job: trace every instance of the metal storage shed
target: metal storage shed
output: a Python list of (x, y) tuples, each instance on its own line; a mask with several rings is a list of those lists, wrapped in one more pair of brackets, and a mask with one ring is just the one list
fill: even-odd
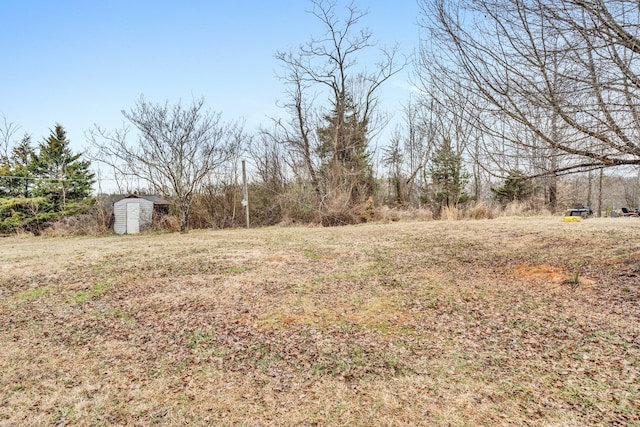
[(139, 195), (131, 194), (115, 202), (113, 206), (113, 214), (114, 222), (113, 224), (114, 232), (118, 234), (135, 234), (151, 228), (152, 224), (154, 211), (168, 211), (169, 203), (161, 198), (151, 195)]

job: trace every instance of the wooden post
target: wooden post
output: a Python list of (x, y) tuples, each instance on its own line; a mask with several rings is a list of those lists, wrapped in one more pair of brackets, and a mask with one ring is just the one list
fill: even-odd
[(246, 169), (245, 160), (242, 160), (242, 173), (243, 177), (244, 197), (242, 203), (245, 207), (246, 221), (246, 229), (250, 228), (249, 208), (248, 193), (248, 189), (246, 177)]

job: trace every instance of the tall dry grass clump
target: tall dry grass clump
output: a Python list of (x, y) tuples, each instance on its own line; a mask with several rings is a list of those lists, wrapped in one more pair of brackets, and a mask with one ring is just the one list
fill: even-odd
[[(548, 216), (553, 214), (547, 209), (535, 209), (531, 204), (522, 202), (513, 202), (503, 207), (495, 203), (483, 202), (471, 202), (457, 207), (449, 206), (445, 206), (440, 209), (440, 213), (438, 219), (445, 221), (454, 221), (466, 219), (494, 219), (503, 216)], [(416, 220), (417, 212), (420, 212), (427, 216), (421, 220), (429, 220), (433, 219), (433, 213), (427, 209), (417, 210), (408, 209), (400, 211), (390, 210), (381, 210), (380, 215), (383, 220), (393, 216), (401, 218), (406, 215)]]
[(94, 204), (86, 213), (61, 218), (53, 222), (42, 231), (41, 235), (49, 237), (82, 236), (95, 236), (107, 234), (111, 231), (110, 222), (112, 212), (112, 208), (101, 202)]
[(400, 215), (402, 211), (395, 208), (391, 208), (387, 205), (383, 205), (376, 208), (376, 215), (381, 221), (388, 222), (395, 222), (400, 220), (401, 215)]
[(156, 231), (180, 232), (180, 218), (176, 215), (163, 215), (158, 217), (154, 217), (153, 220), (151, 231)]
[(430, 209), (422, 208), (418, 208), (416, 209), (411, 211), (416, 219), (420, 221), (429, 221), (434, 219), (434, 217), (433, 213)]
[(358, 204), (353, 204), (350, 198), (350, 193), (346, 191), (340, 191), (336, 190), (332, 196), (322, 201), (317, 208), (310, 205), (311, 217), (311, 223), (319, 223), (325, 226), (340, 226), (353, 224), (357, 224), (363, 222), (361, 215), (365, 213), (367, 206), (366, 201)]
[(505, 216), (547, 216), (552, 214), (548, 209), (536, 209), (531, 203), (516, 201), (514, 201), (509, 203), (504, 207), (502, 215)]
[(466, 206), (462, 211), (462, 218), (469, 219), (494, 219), (500, 216), (502, 212), (499, 206), (494, 205), (484, 202), (473, 202)]
[(98, 232), (99, 227), (91, 216), (81, 215), (82, 216), (64, 217), (54, 222), (42, 231), (41, 235), (48, 237), (62, 237), (69, 236), (92, 235), (97, 235), (101, 233)]
[(450, 221), (454, 221), (459, 219), (460, 215), (460, 210), (456, 207), (444, 206), (441, 210), (441, 212), (440, 219)]
[(431, 210), (424, 208), (391, 208), (386, 205), (376, 208), (376, 215), (379, 220), (386, 222), (409, 221), (429, 221), (433, 220), (433, 213)]

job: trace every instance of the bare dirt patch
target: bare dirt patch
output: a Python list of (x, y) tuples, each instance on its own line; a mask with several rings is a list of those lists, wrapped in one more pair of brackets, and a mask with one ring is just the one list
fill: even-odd
[(521, 265), (516, 268), (516, 277), (517, 277), (542, 281), (547, 281), (555, 283), (561, 283), (569, 277), (569, 273), (567, 267), (562, 267), (546, 265)]
[[(640, 421), (640, 281), (640, 224), (612, 219), (591, 219), (577, 223), (562, 223), (559, 218), (515, 218), (480, 221), (394, 223), (334, 228), (276, 228), (94, 238), (1, 239), (0, 250), (0, 425), (583, 425), (638, 425)], [(579, 287), (563, 284), (577, 274)]]
[(579, 265), (573, 267), (557, 266), (541, 264), (543, 265), (521, 265), (516, 268), (514, 274), (516, 278), (527, 280), (538, 283), (543, 283), (557, 285), (565, 285), (570, 286), (574, 291), (578, 288), (584, 288), (593, 286), (595, 282), (592, 279), (581, 276), (580, 272), (581, 268)]

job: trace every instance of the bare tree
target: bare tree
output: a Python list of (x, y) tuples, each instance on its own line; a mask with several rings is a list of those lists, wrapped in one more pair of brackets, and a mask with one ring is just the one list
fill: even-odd
[[(343, 208), (348, 209), (371, 194), (371, 166), (369, 162), (369, 140), (379, 129), (381, 123), (377, 108), (379, 87), (406, 65), (406, 58), (398, 63), (398, 49), (381, 50), (381, 60), (368, 69), (358, 64), (359, 56), (367, 50), (376, 46), (369, 30), (359, 28), (361, 20), (366, 16), (366, 12), (359, 9), (352, 3), (347, 6), (344, 18), (338, 16), (335, 1), (311, 0), (311, 13), (322, 23), (326, 30), (325, 34), (319, 38), (314, 38), (296, 51), (278, 52), (276, 56), (285, 70), (282, 79), (287, 84), (289, 101), (284, 105), (291, 116), (290, 123), (278, 122), (277, 133), (273, 134), (275, 138), (297, 152), (302, 158), (318, 197), (320, 208), (327, 201), (343, 200), (346, 204)], [(326, 96), (327, 103), (320, 106), (313, 105), (320, 96)]]
[(402, 109), (403, 120), (396, 128), (391, 136), (390, 145), (384, 149), (382, 161), (387, 168), (391, 186), (390, 189), (396, 204), (401, 206), (406, 204), (419, 205), (421, 194), (427, 184), (426, 179), (425, 169), (432, 156), (438, 131), (437, 114), (434, 109), (411, 100)]
[(138, 178), (147, 183), (156, 191), (173, 198), (180, 218), (180, 228), (183, 233), (189, 230), (189, 212), (192, 201), (198, 191), (212, 180), (212, 175), (235, 155), (242, 146), (245, 137), (242, 125), (238, 122), (226, 123), (222, 121), (220, 113), (211, 113), (204, 110), (204, 99), (194, 100), (190, 106), (183, 108), (179, 103), (172, 106), (168, 104), (153, 104), (141, 97), (129, 112), (123, 110), (122, 114), (138, 132), (137, 142), (132, 142), (127, 138), (131, 128), (126, 126), (121, 130), (108, 131), (95, 126), (89, 137), (97, 150), (96, 159), (112, 167), (121, 175)]
[(285, 189), (288, 175), (288, 168), (284, 159), (281, 146), (274, 142), (272, 138), (267, 134), (262, 133), (254, 140), (249, 149), (249, 153), (254, 163), (257, 175), (265, 189), (271, 192), (275, 195), (282, 193)]
[(18, 131), (21, 127), (14, 123), (7, 120), (7, 119), (3, 114), (2, 119), (2, 123), (0, 123), (0, 161), (6, 161), (9, 159), (12, 146), (15, 144), (15, 138)]
[(262, 141), (266, 144), (270, 141), (283, 146), (285, 157), (296, 174), (309, 181), (315, 192), (319, 195), (320, 189), (318, 174), (319, 166), (318, 151), (319, 144), (316, 131), (318, 122), (313, 110), (313, 99), (309, 99), (307, 92), (310, 86), (303, 79), (301, 70), (288, 64), (286, 76), (281, 77), (287, 84), (286, 92), (287, 100), (281, 106), (288, 115), (288, 119), (273, 119), (273, 130), (261, 129)]
[(411, 101), (403, 108), (404, 120), (403, 128), (405, 132), (403, 150), (405, 161), (406, 179), (404, 185), (406, 189), (408, 199), (415, 205), (419, 203), (420, 192), (426, 185), (424, 170), (430, 158), (435, 144), (436, 134), (436, 125), (434, 122), (431, 109), (423, 108), (416, 102)]
[[(439, 68), (439, 84), (462, 83), (461, 90), (474, 105), (475, 115), (467, 118), (490, 139), (494, 149), (501, 142), (509, 145), (511, 154), (525, 160), (550, 157), (549, 170), (540, 173), (555, 175), (604, 167), (640, 164), (640, 112), (638, 108), (640, 97), (640, 10), (636, 2), (621, 0), (420, 0), (424, 28), (428, 30), (431, 43), (424, 42), (421, 49), (421, 68), (434, 60)], [(525, 128), (535, 138), (524, 138)]]

